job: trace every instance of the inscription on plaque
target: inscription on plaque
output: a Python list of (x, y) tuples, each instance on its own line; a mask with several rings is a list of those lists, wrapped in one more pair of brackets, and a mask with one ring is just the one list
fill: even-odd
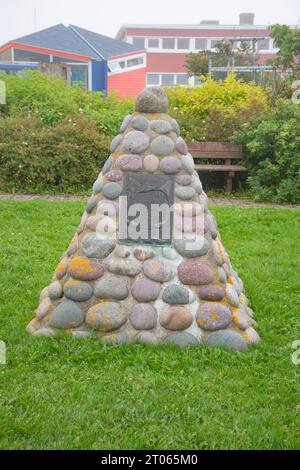
[(125, 174), (123, 192), (120, 198), (120, 241), (127, 242), (131, 241), (153, 244), (170, 244), (172, 239), (173, 217), (172, 207), (174, 203), (174, 176), (142, 173), (127, 172)]

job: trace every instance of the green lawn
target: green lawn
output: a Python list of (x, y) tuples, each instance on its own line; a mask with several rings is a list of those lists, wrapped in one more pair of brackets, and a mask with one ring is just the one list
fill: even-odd
[(0, 448), (5, 449), (283, 449), (300, 448), (299, 423), (300, 367), (291, 363), (291, 343), (299, 338), (299, 266), (300, 212), (286, 209), (240, 209), (236, 207), (212, 208), (217, 218), (225, 247), (231, 256), (234, 267), (242, 277), (259, 325), (262, 343), (246, 353), (232, 353), (217, 349), (163, 347), (102, 345), (95, 339), (78, 340), (70, 337), (52, 338), (34, 338), (25, 333), (25, 327), (37, 305), (40, 290), (49, 283), (53, 270), (79, 222), (84, 202), (0, 202), (0, 338), (7, 343), (7, 366), (0, 365), (1, 390), (0, 395)]

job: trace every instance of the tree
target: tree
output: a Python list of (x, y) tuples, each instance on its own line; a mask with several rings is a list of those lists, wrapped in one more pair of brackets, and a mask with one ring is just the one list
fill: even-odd
[(288, 25), (275, 24), (270, 26), (270, 34), (279, 49), (274, 65), (281, 69), (285, 71), (289, 69), (294, 72), (300, 71), (300, 29), (291, 29)]

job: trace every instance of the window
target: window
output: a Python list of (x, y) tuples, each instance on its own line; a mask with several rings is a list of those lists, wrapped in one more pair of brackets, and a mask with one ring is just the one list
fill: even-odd
[(149, 38), (148, 41), (148, 47), (151, 48), (158, 48), (159, 46), (159, 39)]
[(262, 40), (258, 40), (257, 45), (258, 50), (268, 50), (269, 48), (270, 43), (269, 39), (260, 39)]
[(109, 64), (109, 68), (111, 72), (114, 72), (125, 68), (125, 61), (119, 61), (114, 62), (110, 62)]
[(174, 49), (175, 47), (175, 39), (173, 38), (163, 38), (163, 49)]
[(173, 74), (162, 74), (162, 85), (174, 85), (175, 83), (175, 75)]
[(50, 62), (50, 55), (43, 54), (24, 50), (19, 49), (15, 49), (14, 52), (14, 60), (17, 62)]
[(207, 39), (197, 38), (195, 40), (195, 46), (196, 50), (206, 50), (207, 48)]
[(212, 49), (216, 47), (216, 45), (221, 41), (219, 40), (211, 40), (211, 47)]
[(145, 38), (143, 37), (133, 37), (133, 39), (132, 44), (142, 49), (146, 48), (145, 47)]
[(177, 41), (177, 48), (180, 49), (189, 49), (190, 45), (190, 40), (187, 38), (179, 38)]
[(127, 67), (132, 67), (136, 66), (141, 65), (145, 62), (144, 61), (143, 57), (138, 57), (134, 58), (127, 60)]
[(160, 77), (160, 75), (158, 74), (152, 73), (148, 73), (147, 76), (147, 85), (159, 85)]
[(188, 76), (185, 74), (177, 74), (177, 84), (180, 85), (187, 85), (188, 81)]

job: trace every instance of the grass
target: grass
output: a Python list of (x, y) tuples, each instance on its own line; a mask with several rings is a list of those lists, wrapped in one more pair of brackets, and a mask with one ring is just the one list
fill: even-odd
[(7, 343), (7, 365), (0, 366), (1, 395), (0, 449), (300, 449), (299, 412), (300, 369), (291, 362), (292, 342), (299, 338), (299, 248), (296, 242), (300, 237), (300, 212), (286, 209), (241, 209), (237, 207), (212, 208), (218, 220), (224, 244), (244, 282), (258, 321), (262, 343), (246, 353), (231, 353), (217, 349), (160, 347), (137, 345), (122, 346), (104, 345), (93, 339), (80, 340), (67, 337), (56, 338), (34, 338), (25, 333), (25, 327), (37, 305), (39, 291), (48, 284), (60, 256), (66, 247), (79, 221), (84, 205), (80, 202), (0, 202), (0, 338)]

